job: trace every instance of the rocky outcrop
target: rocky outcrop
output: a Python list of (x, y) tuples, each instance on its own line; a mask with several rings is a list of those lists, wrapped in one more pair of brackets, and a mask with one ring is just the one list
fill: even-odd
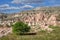
[(12, 32), (12, 28), (2, 27), (0, 29), (0, 37), (5, 36), (10, 33)]
[[(13, 24), (18, 21), (22, 21), (26, 23), (31, 27), (31, 31), (33, 32), (37, 32), (41, 30), (48, 30), (46, 31), (50, 32), (54, 29), (49, 28), (49, 25), (57, 26), (55, 25), (60, 24), (60, 21), (58, 21), (60, 18), (60, 17), (57, 16), (60, 14), (59, 10), (60, 11), (59, 7), (57, 8), (58, 7), (50, 8), (52, 7), (48, 8), (37, 8), (33, 10), (21, 12), (21, 13), (12, 14), (6, 15), (1, 16), (3, 15), (0, 16), (4, 18), (1, 20), (0, 21), (0, 25), (3, 25), (5, 27), (7, 25), (11, 26), (9, 25)], [(5, 30), (7, 30), (6, 34), (10, 33), (12, 28), (10, 30), (9, 28), (9, 32), (7, 29), (4, 29)], [(2, 30), (4, 30), (2, 29), (0, 29)], [(3, 31), (0, 32), (1, 33)], [(57, 13), (58, 13), (58, 14), (57, 15)], [(0, 19), (1, 19), (1, 18), (0, 17)], [(3, 35), (3, 34), (2, 33), (2, 35)], [(5, 34), (4, 33), (4, 35), (5, 35)]]

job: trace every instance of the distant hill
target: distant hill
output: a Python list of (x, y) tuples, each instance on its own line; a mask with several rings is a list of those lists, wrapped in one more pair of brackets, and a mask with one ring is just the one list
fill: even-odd
[(13, 16), (18, 14), (18, 15), (22, 14), (22, 15), (26, 14), (30, 15), (31, 14), (36, 14), (40, 12), (43, 12), (44, 15), (44, 13), (49, 14), (60, 14), (60, 6), (57, 6), (53, 7), (38, 7), (32, 10), (24, 11), (23, 11), (19, 13), (14, 13), (8, 14), (0, 13), (0, 18), (3, 17), (10, 18), (10, 19), (15, 17)]

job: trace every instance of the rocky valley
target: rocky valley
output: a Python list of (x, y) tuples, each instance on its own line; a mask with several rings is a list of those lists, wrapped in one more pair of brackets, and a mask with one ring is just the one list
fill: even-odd
[[(48, 32), (50, 32), (54, 30), (52, 28), (49, 28), (49, 26), (53, 25), (53, 26), (60, 26), (60, 7), (39, 7), (32, 10), (29, 10), (29, 11), (23, 11), (19, 13), (14, 13), (14, 14), (4, 14), (4, 13), (0, 13), (0, 34), (2, 34), (3, 35), (4, 34), (5, 35), (12, 32), (12, 28), (11, 27), (12, 24), (14, 24), (15, 22), (23, 21), (24, 23), (27, 23), (28, 25), (31, 26), (31, 30), (32, 32), (37, 32), (41, 30), (47, 30)], [(6, 31), (5, 33), (4, 31)], [(4, 28), (2, 29), (2, 28)], [(8, 30), (8, 31), (7, 30)], [(4, 32), (4, 33), (3, 32)], [(3, 33), (3, 34), (2, 34)]]

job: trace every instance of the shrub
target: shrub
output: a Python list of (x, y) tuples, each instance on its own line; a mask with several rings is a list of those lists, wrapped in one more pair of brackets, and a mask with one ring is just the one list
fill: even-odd
[(16, 22), (13, 26), (12, 28), (13, 30), (12, 29), (13, 33), (17, 34), (29, 32), (30, 31), (30, 27), (28, 26), (29, 25), (22, 22)]

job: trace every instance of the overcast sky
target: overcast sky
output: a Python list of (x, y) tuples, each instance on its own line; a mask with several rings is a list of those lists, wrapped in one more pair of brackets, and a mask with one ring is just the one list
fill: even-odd
[(60, 0), (0, 0), (0, 12), (9, 13), (14, 13), (19, 12), (23, 10), (30, 10), (37, 7), (50, 6), (60, 6)]

